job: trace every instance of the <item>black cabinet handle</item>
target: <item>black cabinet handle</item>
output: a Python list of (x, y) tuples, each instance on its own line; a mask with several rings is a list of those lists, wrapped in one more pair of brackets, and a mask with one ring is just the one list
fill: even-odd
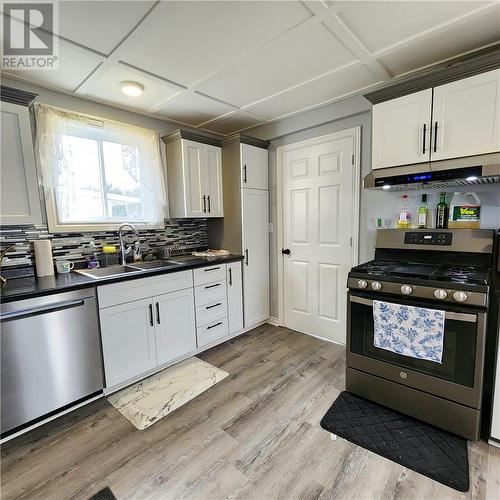
[(288, 249), (282, 249), (282, 254), (285, 255), (289, 255), (291, 254), (291, 250), (287, 248)]
[(152, 304), (149, 304), (149, 310), (150, 322), (150, 326), (152, 326), (154, 325), (153, 318), (153, 309)]
[(215, 307), (222, 305), (222, 303), (218, 302), (220, 303), (213, 304), (215, 305), (207, 306), (206, 305), (206, 310), (208, 310)]
[(423, 142), (422, 153), (425, 154), (426, 148), (426, 124), (424, 124), (423, 127)]
[(205, 289), (208, 289), (220, 286), (221, 284), (222, 283), (218, 283), (216, 284), (205, 286)]
[(214, 328), (222, 324), (222, 322), (219, 322), (215, 324), (207, 327), (207, 330), (210, 329)]
[(206, 213), (206, 197), (204, 194), (203, 199), (203, 212)]
[(433, 149), (434, 147), (434, 152), (437, 152), (437, 137), (438, 127), (438, 123), (436, 120), (435, 124), (434, 137), (434, 144)]
[(157, 323), (160, 324), (160, 315), (159, 304), (160, 303), (156, 302), (156, 315)]
[(220, 265), (219, 267), (216, 267), (204, 269), (204, 272), (215, 271), (213, 270), (218, 270), (220, 269)]
[(245, 249), (245, 263), (248, 267), (249, 263), (249, 259), (248, 255), (249, 255), (248, 249)]
[(247, 183), (247, 167), (246, 163), (243, 167), (243, 182), (246, 183)]
[(207, 196), (208, 204), (208, 211), (210, 214), (211, 210), (211, 204), (210, 195)]
[(232, 286), (232, 269), (230, 268), (228, 269), (229, 273), (229, 285)]

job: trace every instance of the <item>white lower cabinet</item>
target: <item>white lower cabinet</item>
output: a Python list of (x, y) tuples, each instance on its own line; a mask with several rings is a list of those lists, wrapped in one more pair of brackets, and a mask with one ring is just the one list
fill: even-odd
[(187, 289), (158, 296), (153, 298), (154, 306), (154, 313), (156, 348), (158, 366), (180, 357), (196, 349), (195, 316), (193, 288)]
[(228, 326), (227, 315), (219, 320), (210, 323), (198, 328), (197, 331), (198, 346), (203, 347), (223, 338), (228, 335)]
[(243, 318), (242, 273), (242, 265), (240, 261), (228, 264), (227, 265), (227, 276), (226, 280), (227, 286), (228, 327), (229, 334), (235, 333), (243, 329)]
[(155, 339), (155, 329), (152, 314), (152, 303), (150, 299), (143, 299), (106, 308), (100, 310), (100, 320), (106, 382), (106, 387), (112, 387), (152, 369), (157, 366)]

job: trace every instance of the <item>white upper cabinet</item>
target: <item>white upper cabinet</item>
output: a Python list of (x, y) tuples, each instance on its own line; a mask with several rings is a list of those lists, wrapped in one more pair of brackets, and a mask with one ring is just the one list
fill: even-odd
[(167, 166), (167, 181), (169, 196), (170, 217), (177, 218), (200, 218), (223, 217), (222, 155), (220, 147), (192, 140), (182, 138), (179, 132), (174, 139), (166, 138)]
[(438, 160), (500, 151), (500, 69), (488, 72), (443, 85), (435, 88), (433, 102), (432, 134), (433, 138), (431, 160)]
[(372, 119), (373, 126), (372, 145), (372, 165), (373, 169), (424, 162), (430, 160), (430, 135), (432, 96), (432, 89), (426, 90), (374, 105)]
[(29, 112), (27, 107), (1, 101), (1, 177), (0, 182), (1, 188), (0, 201), (1, 199), (0, 220), (2, 225), (33, 224), (42, 224), (42, 218), (38, 185), (38, 180), (36, 171)]
[(241, 187), (257, 189), (268, 189), (268, 150), (243, 143), (240, 145), (241, 171)]

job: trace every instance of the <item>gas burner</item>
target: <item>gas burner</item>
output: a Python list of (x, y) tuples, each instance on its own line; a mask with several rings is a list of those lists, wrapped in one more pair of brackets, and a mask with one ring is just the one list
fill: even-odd
[(488, 268), (472, 266), (441, 266), (438, 271), (438, 272), (432, 277), (441, 281), (448, 281), (454, 283), (488, 285), (489, 276), (489, 272)]

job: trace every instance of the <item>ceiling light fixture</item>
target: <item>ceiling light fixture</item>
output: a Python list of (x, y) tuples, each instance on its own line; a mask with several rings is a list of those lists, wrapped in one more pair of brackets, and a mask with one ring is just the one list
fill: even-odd
[(122, 81), (121, 84), (121, 89), (124, 94), (135, 97), (142, 95), (145, 86), (140, 83), (133, 81)]

